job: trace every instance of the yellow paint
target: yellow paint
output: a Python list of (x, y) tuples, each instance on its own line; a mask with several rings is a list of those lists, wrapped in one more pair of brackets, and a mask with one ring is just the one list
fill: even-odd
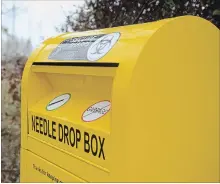
[[(201, 18), (190, 16), (185, 16), (151, 23), (76, 33), (68, 33), (45, 41), (30, 57), (25, 67), (22, 80), (21, 139), (21, 182), (52, 182), (51, 178), (37, 171), (33, 165), (40, 167), (63, 182), (214, 182), (219, 182), (220, 178), (219, 101), (219, 61), (220, 43), (219, 30), (209, 22)], [(35, 62), (69, 62), (86, 63), (91, 62), (82, 60), (68, 61), (49, 60), (48, 55), (64, 40), (75, 37), (113, 33), (120, 32), (120, 38), (107, 54), (93, 63), (119, 63), (118, 67), (47, 66), (31, 65)], [(83, 112), (92, 105), (103, 100), (108, 100), (112, 103), (110, 111), (102, 117), (89, 123), (83, 122), (82, 117)], [(76, 147), (58, 140), (58, 124), (80, 131), (81, 139)], [(90, 137), (94, 134), (97, 138), (99, 149), (100, 147), (99, 138), (104, 141), (103, 147), (104, 157), (85, 152), (83, 136), (86, 131)], [(50, 135), (54, 134), (55, 138), (34, 131), (32, 124), (32, 118), (37, 116), (49, 120), (49, 127)], [(46, 107), (51, 100), (65, 93), (71, 94), (71, 98), (67, 103), (53, 111), (47, 111)], [(55, 132), (52, 131), (52, 121), (57, 122), (54, 126)]]

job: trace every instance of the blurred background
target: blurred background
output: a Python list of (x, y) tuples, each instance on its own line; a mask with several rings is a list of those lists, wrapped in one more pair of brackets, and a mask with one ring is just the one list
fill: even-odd
[(1, 117), (1, 182), (19, 182), (19, 166), (20, 134), (20, 84), (23, 69), (29, 55), (41, 42), (49, 37), (57, 35), (63, 32), (68, 32), (81, 31), (104, 28), (155, 21), (167, 18), (185, 15), (193, 15), (203, 17), (220, 28), (220, 0), (87, 0), (57, 1), (9, 1), (3, 0), (1, 4), (2, 21), (1, 30), (2, 37), (1, 72), (1, 102), (2, 106)]

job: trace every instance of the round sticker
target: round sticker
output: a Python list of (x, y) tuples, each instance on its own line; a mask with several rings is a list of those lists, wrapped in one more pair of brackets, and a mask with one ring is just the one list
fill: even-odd
[(112, 34), (108, 34), (96, 40), (89, 48), (87, 52), (87, 56), (88, 60), (93, 61), (95, 61), (99, 59), (105, 55), (115, 44), (119, 38), (120, 37), (120, 33), (110, 33)]
[(85, 122), (90, 122), (96, 120), (100, 118), (106, 114), (107, 114), (111, 107), (111, 102), (109, 101), (100, 101), (102, 102), (98, 102), (91, 106), (86, 109), (82, 115), (82, 120)]
[(54, 110), (62, 106), (69, 101), (69, 100), (71, 96), (70, 94), (64, 94), (62, 95), (61, 95), (55, 98), (50, 102), (49, 103), (46, 108), (48, 111)]

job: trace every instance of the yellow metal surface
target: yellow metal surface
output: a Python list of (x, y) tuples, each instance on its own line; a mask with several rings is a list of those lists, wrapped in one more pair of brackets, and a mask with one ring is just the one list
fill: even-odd
[[(63, 182), (178, 182), (220, 182), (219, 102), (219, 54), (220, 50), (219, 41), (219, 30), (209, 22), (197, 17), (185, 16), (151, 23), (77, 33), (68, 33), (45, 41), (30, 57), (25, 67), (22, 80), (21, 141), (21, 182), (55, 182), (59, 180)], [(75, 37), (116, 33), (120, 33), (119, 38), (107, 53), (95, 61), (82, 60), (48, 59), (60, 43), (68, 39)], [(53, 180), (38, 169), (48, 172), (58, 180)]]
[(22, 181), (29, 182), (33, 183), (33, 179), (36, 178), (38, 182), (48, 182), (46, 183), (54, 182), (58, 183), (69, 182), (87, 182), (82, 179), (78, 177), (73, 175), (64, 169), (57, 166), (33, 153), (29, 151), (23, 150), (21, 150), (23, 157), (22, 159), (25, 158), (25, 164), (22, 164), (21, 168), (27, 172), (28, 172), (28, 174), (22, 175), (21, 178)]

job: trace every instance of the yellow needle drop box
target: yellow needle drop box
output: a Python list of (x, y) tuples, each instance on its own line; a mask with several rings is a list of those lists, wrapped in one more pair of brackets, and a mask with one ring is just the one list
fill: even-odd
[(199, 17), (185, 16), (149, 23), (76, 33), (67, 33), (46, 40), (32, 54), (27, 62), (23, 73), (21, 93), (22, 97), (21, 118), (21, 170), (20, 178), (21, 182), (216, 182), (220, 182), (219, 123), (219, 51), (219, 30), (209, 22)]

